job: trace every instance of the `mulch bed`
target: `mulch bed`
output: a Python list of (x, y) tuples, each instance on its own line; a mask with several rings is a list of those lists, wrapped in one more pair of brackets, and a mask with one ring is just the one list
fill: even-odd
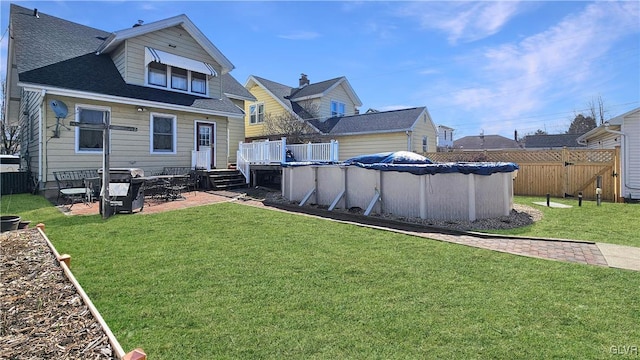
[(58, 261), (37, 229), (31, 229), (0, 233), (0, 359), (114, 359), (113, 352), (107, 336), (97, 320), (93, 316), (74, 286), (65, 275)]

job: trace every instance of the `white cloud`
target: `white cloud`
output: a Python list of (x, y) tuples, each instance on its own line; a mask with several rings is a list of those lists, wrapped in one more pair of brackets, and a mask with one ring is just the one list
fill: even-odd
[[(467, 69), (476, 69), (467, 80), (473, 87), (451, 93), (440, 97), (441, 104), (467, 110), (483, 123), (485, 130), (510, 126), (510, 122), (528, 113), (540, 113), (545, 105), (557, 100), (565, 100), (582, 96), (586, 90), (590, 91), (596, 82), (611, 75), (608, 67), (620, 59), (615, 54), (617, 41), (629, 34), (640, 32), (638, 21), (640, 14), (638, 3), (597, 2), (587, 5), (581, 12), (568, 15), (562, 21), (542, 32), (525, 38), (516, 43), (509, 43), (482, 50), (474, 60), (464, 65)], [(535, 127), (535, 124), (524, 124)]]
[(471, 42), (488, 37), (496, 33), (518, 13), (521, 5), (516, 1), (501, 1), (497, 2), (448, 2), (444, 3), (438, 2), (411, 3), (398, 11), (398, 15), (417, 19), (423, 28), (440, 30), (446, 33), (448, 41), (453, 44), (460, 42)]
[(321, 36), (319, 33), (310, 31), (295, 31), (293, 32), (288, 34), (278, 35), (279, 38), (290, 40), (311, 40), (317, 38)]

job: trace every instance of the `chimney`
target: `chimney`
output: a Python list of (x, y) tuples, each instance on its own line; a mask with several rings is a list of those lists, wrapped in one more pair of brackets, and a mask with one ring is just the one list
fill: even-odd
[(514, 140), (517, 141), (518, 141), (518, 134), (517, 130), (514, 130)]
[(37, 18), (39, 18), (39, 13), (37, 8), (34, 8), (33, 16)]
[(142, 20), (138, 20), (138, 22), (132, 26), (133, 28), (138, 27), (143, 25), (144, 21)]
[(300, 78), (299, 81), (299, 87), (301, 88), (305, 86), (310, 84), (310, 83), (309, 79), (308, 79), (306, 74), (302, 73)]

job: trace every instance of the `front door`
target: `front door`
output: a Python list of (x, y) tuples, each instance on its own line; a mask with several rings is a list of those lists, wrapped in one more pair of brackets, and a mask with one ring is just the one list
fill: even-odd
[(215, 124), (211, 123), (202, 123), (198, 122), (197, 125), (196, 141), (197, 147), (197, 151), (210, 151), (210, 165), (212, 169), (215, 168)]

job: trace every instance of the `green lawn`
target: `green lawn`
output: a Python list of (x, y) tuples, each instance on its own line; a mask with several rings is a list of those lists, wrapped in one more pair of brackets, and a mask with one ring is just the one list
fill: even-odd
[(532, 202), (542, 202), (546, 204), (546, 198), (530, 197), (518, 197), (514, 198), (516, 203), (530, 206), (542, 211), (544, 215), (543, 220), (530, 226), (511, 230), (490, 231), (494, 233), (529, 236), (563, 238), (585, 240), (631, 246), (640, 247), (640, 204), (613, 203), (603, 202), (598, 207), (595, 201), (584, 201), (579, 208), (577, 199), (552, 199), (553, 202), (571, 205), (573, 208), (554, 208), (536, 205)]
[(286, 358), (303, 359), (326, 358), (390, 359), (441, 358), (603, 358), (611, 356), (612, 346), (637, 346), (640, 338), (640, 281), (637, 272), (522, 257), (307, 217), (227, 203), (159, 214), (139, 216), (119, 215), (104, 221), (98, 216), (65, 217), (39, 197), (24, 195), (1, 198), (3, 214), (8, 206), (24, 218), (47, 224), (46, 232), (60, 252), (72, 254), (72, 270), (126, 350), (141, 346), (151, 359)]

